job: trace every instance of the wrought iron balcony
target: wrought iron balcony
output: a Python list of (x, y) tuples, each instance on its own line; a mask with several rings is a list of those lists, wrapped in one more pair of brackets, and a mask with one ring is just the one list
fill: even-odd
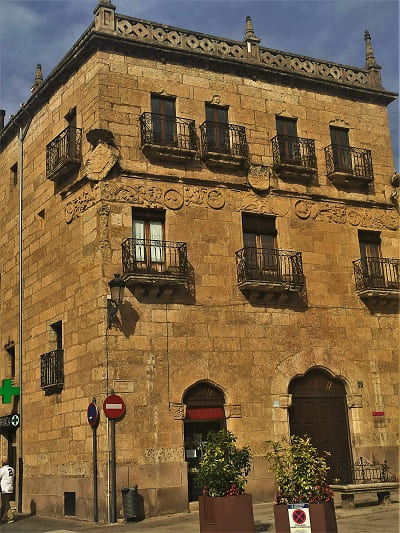
[(366, 257), (353, 261), (357, 295), (361, 297), (373, 297), (380, 296), (398, 298), (400, 294), (400, 259), (370, 257)]
[(140, 116), (141, 138), (142, 149), (146, 152), (153, 155), (183, 158), (184, 157), (194, 157), (198, 147), (197, 139), (194, 120), (167, 115), (145, 112)]
[(220, 166), (243, 166), (248, 157), (248, 147), (246, 137), (245, 127), (232, 124), (216, 122), (206, 121), (200, 125), (201, 136), (202, 159), (211, 165)]
[(302, 138), (283, 135), (279, 134), (272, 138), (273, 162), (274, 166), (279, 173), (281, 177), (285, 178), (300, 179), (306, 179), (312, 175), (317, 170), (317, 164), (315, 152), (315, 145), (313, 139)]
[(255, 289), (259, 291), (270, 291), (274, 292), (295, 291), (300, 291), (304, 285), (304, 279), (301, 252), (262, 248), (250, 247), (246, 247), (236, 252), (238, 285), (240, 289)]
[(63, 176), (70, 171), (79, 167), (81, 163), (81, 139), (82, 129), (69, 126), (64, 130), (46, 146), (46, 173), (47, 179), (55, 180)]
[(64, 381), (64, 375), (63, 360), (64, 350), (54, 350), (52, 351), (41, 355), (41, 387), (45, 392), (46, 396), (53, 393), (59, 393), (63, 389)]
[(370, 150), (342, 145), (330, 145), (324, 148), (325, 153), (328, 177), (335, 183), (369, 183), (374, 179), (371, 152)]
[(132, 288), (143, 289), (147, 293), (153, 286), (161, 289), (160, 293), (169, 288), (174, 288), (185, 285), (188, 279), (188, 272), (187, 249), (186, 243), (128, 238), (122, 244), (123, 277), (128, 287)]

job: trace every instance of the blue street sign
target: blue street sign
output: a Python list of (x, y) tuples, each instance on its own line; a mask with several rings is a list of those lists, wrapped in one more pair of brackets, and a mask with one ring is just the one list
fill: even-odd
[(87, 414), (88, 421), (89, 425), (93, 427), (97, 424), (99, 417), (99, 412), (95, 403), (91, 402), (88, 407)]

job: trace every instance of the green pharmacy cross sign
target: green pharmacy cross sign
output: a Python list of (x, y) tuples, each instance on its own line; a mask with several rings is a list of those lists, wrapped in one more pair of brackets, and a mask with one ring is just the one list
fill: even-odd
[(2, 396), (2, 403), (5, 404), (10, 404), (12, 399), (12, 396), (19, 396), (20, 394), (20, 387), (15, 387), (12, 383), (12, 379), (3, 379), (2, 383), (3, 383), (1, 387), (0, 388), (0, 396)]

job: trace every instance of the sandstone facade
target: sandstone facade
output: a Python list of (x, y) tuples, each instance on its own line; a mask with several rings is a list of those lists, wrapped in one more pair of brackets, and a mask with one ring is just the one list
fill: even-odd
[[(165, 46), (132, 36), (128, 29), (140, 23), (126, 16), (124, 29), (108, 2), (100, 2), (96, 13), (97, 37), (89, 32), (77, 45), (77, 53), (63, 61), (63, 82), (55, 75), (37, 88), (26, 106), (33, 118), (23, 142), (23, 208), (22, 219), (23, 278), (22, 366), (19, 361), (19, 187), (9, 170), (19, 161), (18, 120), (25, 121), (22, 111), (2, 132), (0, 192), (8, 207), (1, 212), (1, 311), (0, 333), (4, 350), (2, 376), (21, 384), (21, 397), (1, 406), (1, 415), (24, 414), (18, 430), (2, 429), (2, 455), (15, 448), (15, 458), (20, 457), (20, 427), (23, 431), (23, 511), (34, 505), (39, 513), (59, 516), (65, 514), (65, 493), (75, 493), (77, 517), (91, 520), (93, 513), (92, 476), (92, 429), (87, 422), (87, 405), (95, 397), (100, 408), (111, 389), (124, 398), (127, 414), (116, 424), (117, 514), (121, 507), (120, 488), (138, 484), (148, 516), (188, 509), (188, 465), (185, 459), (185, 393), (198, 383), (207, 383), (223, 393), (226, 427), (236, 434), (240, 445), (250, 445), (255, 458), (248, 488), (256, 502), (272, 499), (274, 483), (264, 463), (265, 441), (289, 434), (290, 382), (314, 368), (342, 383), (346, 393), (346, 415), (352, 459), (363, 457), (388, 464), (397, 471), (398, 423), (398, 262), (396, 284), (385, 291), (375, 289), (364, 299), (356, 291), (353, 264), (360, 256), (360, 231), (379, 235), (382, 258), (397, 259), (399, 216), (391, 199), (393, 166), (386, 105), (395, 97), (378, 86), (357, 84), (355, 78), (339, 81), (296, 72), (283, 75), (281, 70), (257, 63), (257, 53), (266, 56), (253, 39), (253, 56), (234, 58), (183, 52), (170, 42)], [(207, 102), (228, 109), (229, 123), (245, 126), (249, 156), (242, 167), (208, 166), (199, 149), (193, 157), (176, 160), (170, 151), (154, 158), (143, 151), (139, 117), (151, 109), (151, 95), (175, 99), (176, 116), (195, 120), (197, 137)], [(131, 285), (118, 312), (118, 322), (107, 330), (108, 281), (122, 269), (121, 243), (132, 236), (132, 215), (145, 207), (164, 214), (164, 241), (187, 243), (188, 274), (185, 286), (176, 291), (141, 291)], [(239, 289), (235, 252), (243, 248), (243, 214), (263, 215), (275, 221), (277, 249), (301, 252), (305, 285), (294, 295), (277, 288)], [(276, 134), (276, 116), (296, 120), (298, 137), (315, 140), (317, 171), (308, 179), (283, 179), (274, 163), (271, 140)], [(347, 130), (351, 146), (371, 151), (374, 180), (366, 184), (334, 184), (327, 174), (324, 148), (331, 144), (330, 125)], [(75, 108), (77, 127), (82, 130), (81, 166), (51, 180), (46, 178), (46, 147), (67, 125), (66, 116)], [(45, 395), (41, 387), (41, 355), (58, 349), (54, 325), (62, 323), (63, 391)], [(99, 518), (107, 521), (109, 426), (103, 413), (98, 428)], [(377, 72), (372, 68), (358, 70), (358, 79)]]

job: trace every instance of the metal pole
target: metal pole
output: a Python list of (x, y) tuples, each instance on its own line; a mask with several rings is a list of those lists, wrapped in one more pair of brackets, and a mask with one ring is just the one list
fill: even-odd
[[(93, 521), (96, 522), (98, 521), (98, 483), (97, 454), (97, 422), (92, 428), (93, 432), (92, 433), (93, 455)], [(96, 400), (97, 399), (93, 398), (92, 402), (96, 404)]]
[(97, 465), (97, 425), (93, 427), (93, 432), (92, 437), (93, 435), (93, 503), (94, 507), (93, 514), (93, 521), (96, 522), (98, 521), (98, 499), (97, 480), (98, 476)]
[(110, 522), (115, 524), (116, 520), (116, 462), (115, 439), (115, 420), (111, 418), (110, 422), (111, 426), (111, 503)]
[(19, 386), (20, 390), (19, 405), (20, 424), (19, 431), (19, 445), (18, 468), (18, 512), (22, 512), (23, 478), (23, 441), (22, 437), (23, 431), (23, 417), (22, 394), (23, 387), (22, 376), (22, 354), (23, 332), (23, 326), (22, 322), (23, 314), (23, 268), (22, 251), (23, 245), (22, 236), (23, 230), (22, 226), (23, 192), (23, 145), (24, 137), (23, 130), (20, 126), (19, 133), (19, 323), (18, 339), (19, 349)]
[(20, 391), (19, 402), (19, 414), (20, 418), (18, 456), (18, 512), (22, 512), (23, 482), (23, 398), (22, 394), (23, 390), (23, 381), (22, 377), (23, 369), (23, 259), (22, 257), (23, 247), (23, 169), (24, 141), (32, 120), (30, 115), (24, 129), (20, 126), (19, 131), (19, 271), (18, 275), (19, 279), (19, 303), (18, 330), (19, 358), (19, 387)]

